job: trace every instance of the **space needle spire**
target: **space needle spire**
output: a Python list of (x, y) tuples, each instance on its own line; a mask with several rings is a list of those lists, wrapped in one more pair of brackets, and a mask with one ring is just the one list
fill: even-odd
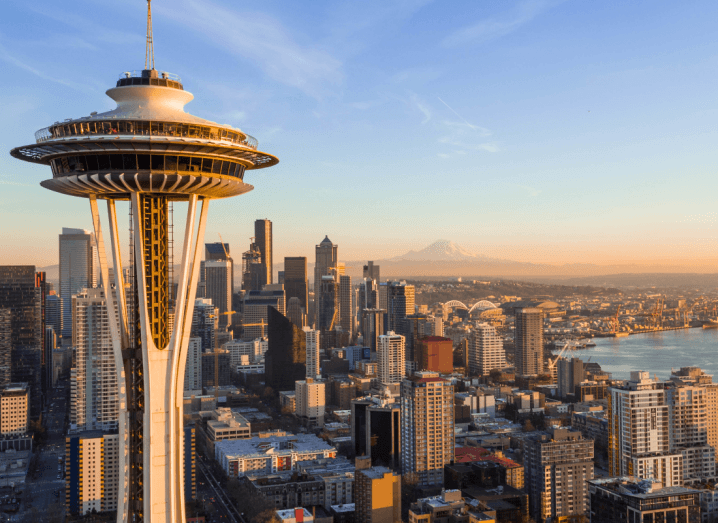
[(151, 0), (147, 0), (147, 18), (146, 41), (145, 69), (155, 69), (152, 27)]
[[(276, 165), (279, 159), (258, 149), (257, 139), (236, 128), (203, 119), (185, 112), (184, 106), (193, 99), (178, 76), (154, 69), (150, 1), (148, 0), (147, 39), (145, 70), (124, 72), (106, 94), (118, 104), (114, 110), (57, 122), (35, 133), (35, 143), (13, 148), (10, 155), (18, 159), (51, 167), (52, 176), (39, 185), (58, 193), (88, 199), (95, 232), (118, 387), (119, 412), (118, 429), (120, 445), (117, 505), (118, 523), (185, 523), (184, 489), (183, 402), (184, 375), (209, 201), (248, 193), (254, 188), (243, 180), (246, 172)], [(175, 273), (176, 299), (172, 299), (170, 240), (171, 202), (185, 202), (187, 210), (181, 253), (179, 274)], [(116, 208), (116, 201), (129, 201), (132, 224), (132, 261), (124, 266), (129, 274), (126, 290)], [(98, 201), (106, 201), (109, 230), (103, 236)], [(70, 512), (80, 510), (84, 500), (69, 499)], [(107, 258), (112, 257), (112, 280)], [(71, 468), (71, 474), (79, 474), (78, 467)]]

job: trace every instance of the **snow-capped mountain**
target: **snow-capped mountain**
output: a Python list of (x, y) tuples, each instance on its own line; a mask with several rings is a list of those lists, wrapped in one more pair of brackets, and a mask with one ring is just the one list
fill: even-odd
[(468, 251), (452, 241), (444, 240), (439, 240), (421, 250), (417, 251), (412, 250), (403, 255), (391, 258), (392, 261), (408, 260), (427, 261), (474, 261), (484, 258)]

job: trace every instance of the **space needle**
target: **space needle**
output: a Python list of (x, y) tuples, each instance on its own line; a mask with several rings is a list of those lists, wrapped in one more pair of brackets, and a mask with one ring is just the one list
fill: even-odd
[[(118, 382), (120, 456), (117, 521), (121, 523), (174, 523), (185, 522), (183, 460), (183, 381), (208, 208), (210, 200), (242, 195), (254, 187), (244, 182), (245, 171), (269, 167), (279, 163), (275, 156), (258, 150), (257, 140), (238, 129), (199, 118), (184, 111), (184, 106), (193, 99), (176, 75), (155, 70), (150, 4), (148, 0), (147, 44), (144, 70), (123, 73), (114, 87), (105, 92), (118, 106), (112, 111), (57, 122), (35, 133), (35, 143), (11, 149), (12, 157), (52, 167), (52, 177), (40, 183), (43, 187), (59, 193), (88, 199), (96, 238)], [(188, 202), (181, 254), (176, 300), (171, 295), (171, 202)], [(131, 219), (131, 251), (126, 294), (115, 201), (129, 200)], [(111, 281), (98, 201), (106, 200), (113, 272)]]

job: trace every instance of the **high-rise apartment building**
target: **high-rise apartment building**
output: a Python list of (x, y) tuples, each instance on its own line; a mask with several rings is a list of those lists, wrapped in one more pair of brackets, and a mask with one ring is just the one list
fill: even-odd
[(412, 474), (421, 486), (443, 485), (444, 466), (454, 461), (454, 389), (450, 382), (439, 377), (438, 373), (426, 372), (416, 372), (412, 377), (404, 379), (401, 384), (401, 431), (402, 437), (401, 448), (402, 474)]
[(326, 394), (326, 387), (325, 382), (316, 380), (308, 377), (306, 380), (300, 380), (295, 382), (295, 413), (301, 422), (306, 426), (311, 428), (324, 426)]
[(501, 369), (506, 366), (505, 355), (502, 338), (497, 334), (494, 326), (484, 323), (480, 323), (474, 328), (468, 340), (468, 370), (470, 375), (486, 376), (494, 369)]
[(301, 306), (304, 309), (305, 315), (308, 311), (308, 292), (307, 269), (307, 257), (284, 257), (284, 285), (287, 301), (294, 297), (298, 298)]
[(0, 393), (0, 435), (5, 436), (10, 436), (27, 434), (28, 430), (29, 414), (29, 392), (27, 383), (11, 383), (3, 387)]
[(683, 478), (682, 455), (670, 452), (669, 417), (669, 408), (665, 400), (664, 383), (650, 378), (649, 373), (642, 371), (632, 371), (630, 379), (621, 386), (609, 388), (607, 416), (609, 425), (609, 475), (614, 477), (627, 476), (656, 479), (666, 486), (677, 486), (682, 484)]
[(413, 285), (409, 285), (404, 281), (399, 282), (393, 282), (388, 288), (388, 317), (387, 330), (400, 331), (402, 327), (402, 321), (409, 315), (413, 315), (415, 311), (415, 289)]
[(538, 375), (543, 373), (544, 367), (543, 324), (543, 310), (536, 308), (527, 308), (517, 311), (515, 317), (515, 358), (516, 376)]
[(418, 370), (430, 371), (445, 374), (450, 374), (453, 370), (453, 343), (450, 339), (437, 336), (426, 336), (415, 341), (414, 350), (414, 355)]
[(405, 375), (405, 338), (390, 331), (385, 335), (379, 336), (379, 340), (377, 352), (378, 368), (378, 378), (380, 383), (384, 385), (388, 385), (401, 382)]
[(111, 338), (107, 300), (101, 288), (88, 289), (74, 296), (72, 302), (74, 362), (71, 377), (70, 432), (79, 432), (91, 430), (113, 431), (117, 430), (119, 413), (117, 376)]
[(94, 234), (90, 231), (81, 229), (63, 228), (62, 233), (59, 237), (59, 257), (60, 297), (62, 301), (63, 322), (62, 337), (68, 341), (72, 336), (72, 296), (84, 290), (96, 287), (99, 282), (97, 263), (96, 246)]
[(269, 309), (274, 309), (284, 316), (286, 309), (285, 291), (280, 284), (275, 285), (267, 286), (261, 291), (250, 291), (245, 293), (243, 306), (244, 316), (243, 322), (245, 326), (242, 339), (248, 340), (252, 340), (266, 336), (268, 327)]
[(205, 262), (204, 266), (205, 270), (205, 297), (211, 300), (213, 305), (216, 307), (219, 317), (218, 325), (220, 330), (223, 331), (232, 323), (232, 316), (230, 313), (232, 310), (232, 262), (227, 260), (210, 260)]
[[(338, 281), (337, 273), (339, 272), (338, 255), (338, 246), (332, 243), (326, 235), (325, 238), (319, 245), (316, 245), (315, 252), (314, 286), (315, 304), (320, 304), (323, 302), (322, 297), (322, 277), (328, 275), (333, 276), (334, 280)], [(320, 306), (315, 306), (315, 327), (320, 328)]]
[(119, 462), (120, 444), (118, 434), (105, 434), (100, 431), (89, 431), (66, 437), (65, 465), (66, 475), (66, 486), (65, 490), (67, 509), (69, 513), (75, 516), (82, 516), (96, 512), (100, 513), (117, 510), (118, 489), (120, 477)]
[(231, 385), (231, 377), (230, 354), (225, 350), (217, 349), (213, 352), (204, 352), (201, 356), (202, 388), (211, 387), (222, 387)]
[(202, 346), (201, 351), (213, 351), (216, 347), (216, 338), (219, 322), (219, 318), (218, 311), (211, 299), (203, 298), (199, 298), (195, 300), (190, 337), (193, 338), (200, 338)]
[(682, 455), (683, 478), (684, 482), (698, 481), (715, 476), (716, 468), (716, 449), (708, 444), (708, 427), (709, 423), (708, 394), (706, 387), (697, 385), (690, 385), (675, 381), (668, 381), (666, 387), (665, 392), (669, 415), (668, 421), (670, 453)]
[(339, 323), (349, 342), (352, 340), (354, 334), (353, 329), (354, 323), (353, 319), (354, 315), (354, 310), (352, 304), (352, 295), (353, 291), (352, 286), (351, 277), (346, 275), (339, 275)]
[(321, 355), (320, 344), (320, 331), (304, 327), (304, 331), (306, 336), (306, 377), (309, 379), (316, 379), (321, 375), (320, 366)]
[(202, 389), (202, 342), (201, 338), (190, 338), (188, 348), (185, 371), (184, 390), (187, 391), (196, 391)]
[[(31, 417), (39, 416), (42, 406), (42, 388), (41, 384), (42, 366), (42, 353), (44, 346), (44, 336), (42, 316), (42, 289), (36, 286), (36, 274), (34, 266), (0, 266), (0, 308), (9, 311), (10, 328), (5, 330), (5, 335), (0, 337), (0, 387), (13, 382), (27, 382), (30, 388)], [(0, 319), (0, 322), (7, 322), (7, 312), (4, 319)], [(9, 345), (6, 339), (9, 333)]]
[(525, 442), (524, 459), (525, 484), (529, 495), (531, 516), (537, 521), (558, 521), (561, 517), (585, 515), (589, 513), (589, 494), (587, 482), (594, 478), (594, 440), (582, 437), (581, 432), (555, 428), (549, 433), (542, 433), (530, 436)]
[(264, 275), (264, 285), (273, 284), (273, 251), (272, 222), (267, 219), (259, 219), (255, 221), (255, 242), (260, 252)]
[(393, 523), (401, 521), (401, 476), (384, 467), (373, 467), (366, 469), (360, 469), (355, 472), (354, 492), (355, 512), (356, 521), (371, 523)]

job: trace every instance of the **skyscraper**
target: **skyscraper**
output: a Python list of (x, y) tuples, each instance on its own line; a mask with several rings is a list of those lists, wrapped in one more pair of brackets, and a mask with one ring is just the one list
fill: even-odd
[(313, 379), (320, 377), (320, 357), (321, 353), (320, 346), (320, 331), (304, 327), (304, 331), (306, 336), (306, 377)]
[(234, 294), (234, 264), (233, 259), (230, 254), (230, 246), (226, 243), (216, 242), (214, 243), (209, 243), (205, 244), (205, 261), (229, 261), (232, 267), (230, 280), (231, 286), (231, 293)]
[(535, 308), (525, 308), (517, 312), (515, 316), (515, 367), (517, 376), (538, 375), (543, 373), (544, 365), (543, 328), (543, 313), (541, 309)]
[(353, 449), (357, 457), (364, 456), (370, 457), (372, 466), (386, 466), (395, 470), (400, 469), (401, 441), (401, 428), (400, 405), (388, 399), (375, 397), (362, 397), (351, 401), (352, 422), (351, 424)]
[(212, 301), (213, 305), (217, 308), (219, 319), (218, 325), (221, 331), (225, 331), (232, 322), (231, 308), (232, 304), (232, 262), (227, 260), (211, 260), (205, 262), (205, 296)]
[(506, 366), (503, 344), (503, 340), (496, 333), (495, 327), (485, 323), (483, 324), (478, 324), (472, 332), (468, 341), (468, 370), (471, 375), (487, 376), (492, 369), (501, 369)]
[(323, 275), (320, 279), (318, 297), (314, 299), (317, 305), (318, 319), (316, 327), (324, 336), (322, 348), (330, 348), (326, 344), (333, 340), (334, 331), (336, 326), (340, 325), (340, 306), (339, 285), (333, 275)]
[(575, 388), (584, 380), (585, 374), (583, 361), (577, 358), (573, 358), (569, 360), (561, 357), (557, 362), (557, 380), (559, 397), (563, 399), (569, 398), (569, 394), (573, 398), (575, 398)]
[(306, 327), (306, 314), (305, 310), (301, 305), (300, 299), (296, 297), (288, 298), (287, 305), (287, 311), (286, 315), (290, 320), (295, 325), (301, 328)]
[(308, 312), (308, 292), (307, 269), (307, 257), (284, 257), (284, 285), (287, 301), (294, 297), (298, 298), (302, 307), (304, 308), (305, 314)]
[(211, 299), (203, 298), (198, 298), (195, 301), (190, 334), (190, 338), (199, 338), (201, 341), (201, 352), (213, 351), (216, 347), (216, 336), (219, 323), (218, 312)]
[(558, 521), (560, 517), (587, 515), (589, 511), (589, 494), (587, 482), (594, 478), (594, 440), (584, 439), (580, 432), (555, 428), (549, 433), (543, 433), (528, 437), (525, 444), (524, 466), (525, 470), (525, 483), (529, 494), (531, 514), (536, 521)]
[(384, 325), (384, 319), (386, 315), (386, 310), (382, 309), (363, 309), (363, 328), (364, 345), (370, 347), (371, 351), (374, 352), (378, 351), (379, 343), (379, 337), (384, 334), (385, 330)]
[(244, 316), (243, 322), (245, 325), (242, 339), (248, 340), (252, 340), (266, 336), (268, 331), (269, 310), (273, 309), (284, 315), (286, 311), (285, 293), (281, 286), (277, 284), (260, 291), (250, 291), (245, 293), (243, 306)]
[(344, 333), (347, 343), (350, 343), (353, 337), (353, 327), (354, 323), (353, 319), (354, 313), (352, 305), (352, 288), (351, 277), (346, 275), (339, 275), (339, 323)]
[(96, 247), (94, 234), (87, 230), (67, 228), (63, 228), (62, 233), (59, 237), (59, 255), (60, 297), (62, 301), (63, 321), (62, 335), (65, 340), (70, 340), (72, 336), (72, 296), (86, 289), (96, 287), (99, 281), (96, 260)]
[(272, 222), (267, 219), (260, 219), (255, 221), (255, 242), (259, 250), (261, 257), (261, 263), (264, 269), (264, 285), (273, 284), (273, 251), (272, 228)]
[(8, 385), (11, 381), (12, 357), (12, 312), (10, 308), (0, 308), (0, 386)]
[(108, 312), (108, 302), (102, 289), (96, 288), (86, 290), (74, 296), (72, 301), (73, 331), (72, 343), (75, 350), (74, 364), (71, 373), (70, 432), (78, 432), (93, 430), (111, 431), (117, 430), (119, 413), (117, 374), (112, 346), (110, 320)]
[(380, 280), (380, 266), (374, 265), (374, 261), (368, 261), (368, 263), (363, 266), (363, 278), (367, 278), (379, 282)]
[(400, 282), (392, 282), (388, 289), (388, 319), (387, 330), (400, 331), (402, 328), (402, 321), (409, 315), (413, 315), (415, 311), (415, 289), (413, 285), (409, 285), (404, 281)]
[[(41, 289), (36, 287), (35, 266), (0, 266), (0, 309), (10, 310), (10, 353), (4, 352), (0, 356), (0, 387), (12, 382), (27, 382), (30, 387), (30, 396), (31, 414), (34, 418), (40, 414), (42, 401), (41, 370), (44, 334), (42, 330)], [(10, 362), (9, 370), (5, 363)]]
[(454, 459), (454, 390), (450, 382), (439, 377), (438, 373), (426, 372), (416, 372), (414, 376), (404, 379), (401, 384), (401, 395), (402, 473), (415, 475), (419, 485), (424, 486), (433, 485), (438, 486), (443, 484), (444, 465), (451, 463)]
[(271, 387), (276, 391), (294, 390), (295, 382), (306, 378), (306, 334), (302, 329), (294, 325), (282, 314), (273, 307), (269, 307), (268, 349), (265, 355), (265, 381), (267, 386)]
[[(326, 235), (325, 238), (315, 249), (316, 259), (315, 257), (314, 284), (315, 304), (322, 304), (322, 277), (326, 275), (331, 275), (337, 281), (338, 263), (338, 246), (332, 243)], [(320, 328), (320, 306), (315, 306), (316, 316), (314, 320), (316, 328)]]
[(401, 382), (405, 375), (405, 338), (390, 331), (385, 335), (379, 336), (379, 342), (377, 351), (378, 361), (378, 378), (380, 383), (384, 385), (389, 385)]
[(649, 372), (639, 371), (632, 371), (629, 379), (624, 385), (610, 388), (607, 408), (609, 452), (609, 476), (633, 476), (639, 478), (653, 478), (659, 481), (665, 486), (680, 486), (683, 481), (683, 470), (682, 455), (670, 452), (669, 419), (669, 408), (665, 400), (665, 383), (650, 378)]

